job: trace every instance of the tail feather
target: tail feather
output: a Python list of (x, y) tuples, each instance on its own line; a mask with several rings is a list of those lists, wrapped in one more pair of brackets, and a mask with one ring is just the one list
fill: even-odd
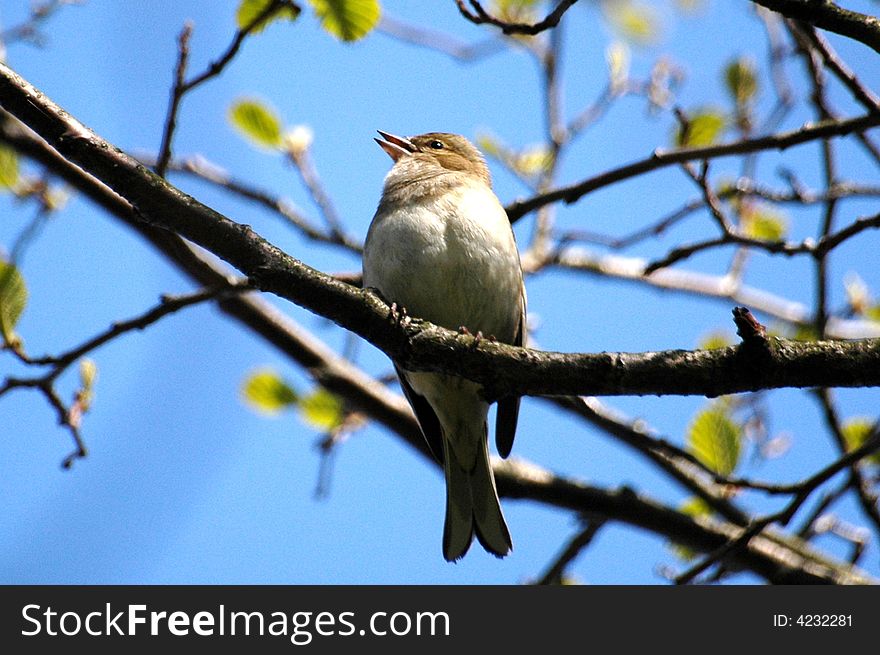
[(485, 549), (498, 557), (505, 557), (512, 549), (512, 541), (501, 509), (494, 478), (489, 458), (487, 440), (482, 440), (481, 445), (481, 453), (477, 458), (474, 469), (470, 475), (470, 486), (473, 505), (473, 512), (474, 524), (477, 537), (481, 544)]
[(471, 471), (466, 470), (459, 462), (453, 450), (444, 438), (444, 466), (446, 477), (447, 498), (443, 540), (443, 553), (446, 561), (456, 561), (465, 555), (472, 541), (475, 532), (480, 543), (487, 551), (499, 557), (507, 555), (512, 549), (511, 538), (502, 513), (488, 455), (487, 439), (480, 440), (480, 448)]
[(456, 561), (465, 555), (469, 548), (473, 537), (473, 506), (468, 473), (459, 463), (444, 437), (444, 466), (446, 481), (446, 512), (443, 537), (443, 550), (444, 558), (448, 561)]

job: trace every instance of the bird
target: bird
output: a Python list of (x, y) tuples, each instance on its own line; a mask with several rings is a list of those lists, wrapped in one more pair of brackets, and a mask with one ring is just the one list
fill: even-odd
[[(394, 162), (384, 181), (381, 198), (369, 228), (363, 252), (363, 285), (376, 291), (392, 308), (440, 326), (518, 346), (523, 345), (526, 327), (526, 298), (519, 253), (509, 218), (492, 189), (490, 172), (482, 153), (462, 135), (440, 132), (403, 137), (381, 131), (375, 140)], [(446, 499), (442, 552), (446, 561), (459, 561), (467, 552), (475, 536), (486, 551), (500, 558), (512, 552), (512, 542), (499, 500), (488, 452), (488, 403), (482, 398), (479, 384), (461, 377), (441, 373), (408, 371), (395, 363), (397, 376), (430, 450), (445, 471)], [(511, 452), (518, 420), (520, 397), (505, 397), (498, 401), (495, 425), (496, 449), (505, 459)]]

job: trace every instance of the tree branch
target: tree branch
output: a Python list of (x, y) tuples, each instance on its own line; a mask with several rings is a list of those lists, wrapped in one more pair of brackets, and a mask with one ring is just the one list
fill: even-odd
[[(696, 295), (736, 303), (791, 324), (802, 326), (810, 326), (812, 318), (809, 310), (805, 305), (744, 284), (727, 276), (715, 276), (696, 271), (670, 268), (660, 269), (648, 276), (644, 274), (649, 262), (639, 258), (594, 253), (583, 248), (567, 247), (548, 261), (538, 263), (538, 270), (546, 266), (557, 266), (572, 270), (636, 283), (661, 289)], [(875, 321), (846, 319), (829, 316), (828, 337), (846, 339), (872, 337), (880, 337), (880, 325)]]
[[(496, 463), (495, 469), (499, 492), (507, 497), (532, 499), (571, 509), (583, 514), (603, 516), (662, 535), (667, 535), (677, 543), (705, 552), (714, 552), (737, 540), (743, 533), (743, 529), (730, 523), (692, 517), (657, 503), (625, 487), (617, 490), (602, 490), (574, 480), (563, 479), (540, 467), (512, 460)], [(773, 533), (755, 535), (727, 554), (728, 560), (733, 566), (752, 570), (775, 584), (871, 584), (874, 580), (853, 567), (840, 568), (831, 560), (816, 560), (808, 545), (804, 550), (782, 547)]]
[(808, 124), (796, 130), (723, 144), (667, 150), (658, 149), (647, 158), (608, 171), (574, 184), (558, 188), (523, 201), (517, 201), (505, 207), (512, 223), (544, 205), (560, 201), (571, 204), (592, 191), (651, 171), (694, 160), (703, 160), (775, 149), (779, 150), (826, 137), (837, 137), (862, 132), (872, 127), (880, 125), (880, 114), (871, 113), (856, 118), (841, 120), (831, 120)]
[(397, 322), (389, 320), (389, 307), (373, 293), (349, 286), (294, 259), (255, 233), (249, 226), (238, 224), (180, 191), (117, 148), (97, 136), (4, 65), (0, 64), (0, 98), (4, 107), (37, 132), (63, 156), (98, 178), (130, 203), (138, 217), (147, 224), (173, 231), (219, 256), (250, 277), (258, 288), (277, 294), (360, 335), (407, 369), (458, 374), (483, 384), (488, 401), (511, 395), (560, 395), (682, 394), (717, 395), (768, 388), (826, 386), (880, 386), (880, 339), (848, 343), (803, 343), (772, 339), (764, 349), (735, 347), (714, 351), (674, 351), (638, 354), (616, 353), (586, 354), (549, 353), (484, 341), (476, 348), (473, 338), (417, 320)]
[[(218, 303), (220, 309), (245, 325), (309, 372), (316, 382), (338, 394), (401, 437), (403, 441), (430, 460), (424, 440), (405, 400), (334, 352), (260, 297), (250, 294), (230, 296)], [(500, 492), (508, 497), (523, 498), (633, 525), (708, 553), (739, 533), (737, 526), (724, 522), (695, 519), (626, 490), (607, 491), (555, 476), (537, 466), (511, 461), (494, 464)], [(196, 250), (175, 234), (139, 220), (132, 205), (90, 174), (75, 166), (26, 129), (7, 118), (0, 121), (0, 138), (27, 156), (38, 161), (144, 237), (200, 285), (215, 286), (230, 279), (210, 260), (200, 257)], [(736, 555), (735, 562), (776, 583), (869, 583), (872, 579), (852, 567), (831, 560), (808, 546), (782, 543), (765, 534), (754, 539)]]
[(803, 21), (861, 42), (880, 53), (880, 21), (875, 17), (848, 10), (828, 0), (819, 1), (807, 0), (751, 0), (757, 4), (791, 18)]
[(475, 24), (489, 24), (500, 28), (505, 35), (516, 34), (535, 35), (543, 31), (556, 27), (564, 14), (577, 0), (561, 0), (557, 6), (542, 20), (536, 23), (517, 23), (505, 21), (491, 15), (483, 8), (478, 0), (468, 0), (473, 10), (469, 10), (465, 4), (464, 0), (455, 0), (460, 13), (468, 20)]

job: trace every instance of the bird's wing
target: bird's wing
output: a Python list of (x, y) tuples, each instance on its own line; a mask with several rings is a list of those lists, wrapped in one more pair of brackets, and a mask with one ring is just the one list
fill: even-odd
[[(498, 453), (503, 458), (507, 458), (512, 449), (517, 425), (520, 403), (520, 396), (501, 398), (497, 404), (495, 437)], [(523, 346), (526, 327), (525, 321), (526, 317), (526, 301), (524, 285), (521, 300), (521, 310), (517, 329), (513, 341), (514, 346)]]
[(443, 440), (440, 422), (434, 410), (425, 397), (417, 393), (411, 386), (402, 370), (395, 364), (395, 369), (405, 396), (414, 412), (430, 451), (436, 460), (442, 464), (444, 460)]

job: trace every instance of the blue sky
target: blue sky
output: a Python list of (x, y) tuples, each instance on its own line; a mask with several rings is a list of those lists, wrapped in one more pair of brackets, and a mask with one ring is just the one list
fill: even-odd
[[(440, 473), (379, 426), (355, 432), (335, 453), (327, 497), (316, 499), (320, 435), (291, 414), (268, 420), (241, 403), (239, 388), (244, 377), (256, 367), (271, 366), (305, 390), (311, 383), (276, 352), (210, 307), (197, 305), (94, 352), (99, 372), (95, 401), (83, 427), (90, 454), (66, 473), (57, 466), (72, 446), (42, 397), (26, 390), (0, 397), (0, 504), (0, 583), (519, 583), (537, 576), (577, 528), (574, 516), (528, 502), (503, 501), (516, 550), (499, 561), (475, 546), (462, 562), (447, 565), (440, 555), (444, 485)], [(475, 137), (489, 131), (516, 148), (540, 142), (543, 132), (538, 73), (530, 57), (514, 48), (468, 65), (375, 32), (356, 44), (341, 44), (321, 30), (308, 9), (295, 24), (277, 24), (246, 42), (237, 60), (220, 76), (184, 98), (174, 153), (203, 156), (246, 181), (288, 198), (312, 218), (318, 214), (294, 171), (279, 155), (254, 148), (227, 123), (227, 108), (238, 97), (257, 97), (272, 105), (288, 125), (307, 124), (314, 133), (312, 159), (350, 234), (365, 236), (390, 161), (371, 139), (377, 129), (409, 135), (438, 129)], [(194, 22), (190, 71), (200, 71), (226, 47), (233, 33), (235, 1), (90, 2), (61, 10), (47, 26), (45, 47), (10, 44), (6, 62), (105, 139), (135, 154), (155, 152), (159, 144), (180, 30), (186, 19)], [(140, 314), (164, 293), (186, 293), (192, 286), (138, 237), (81, 197), (72, 196), (65, 209), (46, 221), (20, 261), (31, 298), (18, 329), (31, 355), (62, 351), (119, 320)], [(670, 294), (610, 279), (546, 272), (528, 279), (530, 309), (541, 348), (564, 351), (634, 351), (691, 348), (718, 327), (732, 333), (729, 303)], [(720, 71), (735, 55), (751, 55), (766, 74), (766, 41), (749, 3), (707, 1), (696, 15), (683, 16), (661, 1), (663, 39), (632, 51), (632, 75), (644, 79), (659, 56), (675, 61), (685, 73), (677, 100), (686, 109), (727, 103)], [(525, 399), (514, 455), (603, 487), (629, 486), (674, 506), (687, 496), (607, 437), (560, 414), (541, 400)], [(697, 195), (693, 184), (673, 168), (592, 194), (557, 213), (558, 227), (621, 235), (657, 219)], [(561, 166), (560, 181), (572, 182), (646, 156), (656, 147), (669, 147), (674, 121), (668, 112), (651, 117), (642, 98), (627, 98), (574, 145)], [(784, 390), (765, 394), (773, 431), (792, 439), (784, 457), (745, 465), (741, 473), (777, 481), (797, 481), (828, 462), (835, 450), (822, 429), (818, 405), (802, 391)], [(682, 566), (659, 537), (610, 524), (576, 563), (571, 573), (586, 583), (663, 583), (659, 568)], [(605, 49), (617, 37), (592, 3), (579, 3), (566, 18), (565, 111), (571, 117), (600, 94), (607, 81)], [(306, 241), (267, 212), (190, 178), (175, 177), (176, 184), (233, 219), (248, 224), (292, 255), (325, 272), (358, 271), (361, 263), (347, 253)], [(677, 444), (705, 398), (632, 398), (611, 399), (609, 404), (647, 423)], [(747, 282), (809, 305), (812, 300), (812, 272), (807, 260), (780, 260), (756, 253), (751, 260)], [(491, 33), (462, 21), (453, 2), (383, 2), (386, 13), (475, 43)], [(846, 244), (832, 264), (832, 308), (844, 304), (842, 279), (856, 269), (874, 291), (880, 288), (876, 233)], [(774, 172), (783, 164), (803, 172), (805, 184), (820, 186), (815, 144), (758, 158), (758, 174), (782, 187)], [(713, 233), (711, 221), (702, 214), (624, 255), (658, 257), (676, 244)], [(0, 195), (0, 247), (8, 250), (35, 213)], [(347, 346), (352, 337), (313, 315), (273, 298), (274, 302), (337, 350)], [(875, 89), (880, 78), (877, 56), (866, 48), (831, 36), (835, 46)], [(837, 395), (843, 416), (876, 414), (880, 392), (842, 390)], [(840, 175), (877, 183), (877, 170), (857, 147), (843, 148)], [(529, 192), (497, 163), (491, 163), (499, 197), (507, 203)], [(731, 258), (730, 250), (692, 258), (681, 267), (719, 275)], [(391, 370), (386, 358), (367, 344), (357, 343), (355, 361), (378, 376)], [(819, 209), (787, 212), (793, 239), (814, 233)], [(20, 23), (30, 2), (1, 0), (0, 26)], [(876, 203), (851, 201), (840, 214), (847, 219), (876, 212)], [(862, 113), (837, 85), (830, 95), (842, 114)], [(800, 107), (779, 128), (792, 130), (813, 117)], [(863, 562), (866, 569), (880, 576), (880, 553), (874, 543)], [(766, 114), (774, 99), (765, 76), (757, 110)], [(27, 373), (8, 356), (0, 359), (0, 375)], [(800, 94), (806, 93), (799, 64), (786, 67)], [(515, 226), (521, 244), (529, 242), (531, 216)], [(718, 161), (712, 170), (737, 175), (738, 161)], [(768, 511), (776, 505), (750, 494), (744, 504)], [(58, 385), (67, 398), (77, 386), (72, 373)], [(862, 522), (853, 504), (843, 503), (840, 516)], [(818, 542), (840, 557), (847, 550), (830, 538)], [(877, 4), (851, 3), (868, 12)]]

